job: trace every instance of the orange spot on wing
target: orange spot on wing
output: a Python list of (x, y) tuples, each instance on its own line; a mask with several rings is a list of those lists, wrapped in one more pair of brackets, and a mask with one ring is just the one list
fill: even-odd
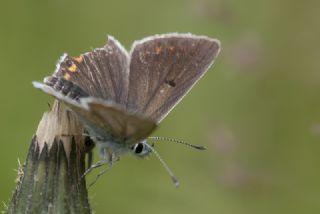
[(163, 47), (159, 46), (155, 48), (156, 55), (157, 54), (159, 54), (161, 52), (162, 48)]
[(64, 79), (69, 80), (71, 79), (71, 75), (69, 73), (65, 73), (64, 75)]
[(80, 57), (73, 57), (73, 59), (79, 63), (82, 63), (84, 59), (83, 56), (83, 55), (78, 56)]
[(77, 67), (74, 63), (67, 69), (71, 72), (76, 72), (77, 68)]

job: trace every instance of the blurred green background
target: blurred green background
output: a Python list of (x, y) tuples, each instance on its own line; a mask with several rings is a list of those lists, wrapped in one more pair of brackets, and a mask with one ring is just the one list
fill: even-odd
[(320, 42), (320, 1), (269, 0), (265, 1), (243, 0), (176, 0), (105, 1), (89, 0), (32, 0), (6, 1), (2, 0), (0, 4), (0, 61), (1, 83), (0, 128), (1, 132), (0, 167), (0, 201), (7, 203), (15, 186), (17, 159), (24, 160), (31, 138), (44, 111), (48, 109), (47, 102), (52, 102), (52, 98), (33, 88), (30, 81), (39, 80), (53, 72), (56, 61), (63, 52), (76, 55), (104, 45), (107, 34), (113, 35), (129, 49), (133, 41), (153, 34), (169, 32), (187, 32), (219, 38), (222, 43), (222, 51), (215, 64), (201, 81), (164, 121), (154, 135), (172, 137), (207, 146), (209, 150), (204, 152), (194, 151), (178, 145), (160, 143), (156, 147), (181, 181), (181, 188), (176, 190), (158, 161), (153, 156), (148, 160), (138, 160), (132, 156), (125, 157), (89, 191), (92, 208), (97, 213), (210, 213), (232, 214), (271, 213), (320, 213), (320, 62), (319, 58)]

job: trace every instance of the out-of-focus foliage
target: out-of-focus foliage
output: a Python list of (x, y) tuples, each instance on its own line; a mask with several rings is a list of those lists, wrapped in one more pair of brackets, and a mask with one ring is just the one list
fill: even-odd
[[(209, 151), (201, 152), (168, 143), (157, 143), (156, 147), (180, 179), (182, 188), (176, 189), (159, 163), (153, 156), (148, 160), (138, 160), (132, 157), (124, 157), (89, 190), (93, 209), (98, 213), (181, 213), (246, 213), (291, 213), (320, 213), (320, 67), (319, 52), (320, 48), (319, 1), (295, 1), (283, 0), (255, 1), (251, 0), (237, 1), (211, 0), (112, 1), (58, 0), (53, 1), (21, 0), (21, 1), (0, 1), (0, 88), (1, 94), (0, 117), (1, 142), (0, 157), (0, 201), (7, 202), (15, 185), (17, 158), (24, 160), (32, 136), (43, 111), (47, 110), (47, 102), (52, 102), (52, 98), (34, 89), (31, 84), (31, 80), (39, 80), (53, 72), (57, 58), (64, 52), (76, 55), (104, 45), (107, 33), (113, 35), (129, 49), (133, 41), (149, 35), (168, 32), (190, 32), (218, 38), (222, 41), (222, 51), (215, 64), (207, 74), (161, 125), (155, 135), (172, 137), (207, 146)], [(88, 177), (89, 181), (94, 179), (94, 173)]]

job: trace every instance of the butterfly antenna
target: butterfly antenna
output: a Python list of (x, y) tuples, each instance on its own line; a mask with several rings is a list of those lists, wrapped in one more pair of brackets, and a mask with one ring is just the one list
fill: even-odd
[(196, 145), (185, 142), (181, 140), (174, 139), (166, 137), (148, 137), (148, 139), (150, 139), (160, 141), (172, 142), (181, 144), (195, 149), (202, 150), (206, 150), (206, 147), (205, 147), (201, 145)]
[(146, 146), (151, 150), (161, 163), (168, 173), (169, 175), (176, 187), (179, 187), (180, 184), (178, 180), (167, 164), (161, 157), (157, 151), (151, 146), (149, 144), (145, 143)]

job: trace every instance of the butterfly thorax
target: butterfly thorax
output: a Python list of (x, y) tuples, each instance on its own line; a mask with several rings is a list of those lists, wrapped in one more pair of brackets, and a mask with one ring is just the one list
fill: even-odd
[[(91, 130), (88, 126), (88, 130), (90, 137), (95, 143), (98, 147), (100, 151), (100, 154), (102, 158), (106, 158), (103, 156), (112, 154), (114, 156), (118, 157), (125, 154), (130, 152), (131, 150), (132, 144), (130, 144), (124, 139), (120, 139), (115, 137), (110, 134), (106, 133), (102, 136), (97, 134), (96, 131)], [(106, 150), (107, 152), (109, 154), (106, 154)]]

